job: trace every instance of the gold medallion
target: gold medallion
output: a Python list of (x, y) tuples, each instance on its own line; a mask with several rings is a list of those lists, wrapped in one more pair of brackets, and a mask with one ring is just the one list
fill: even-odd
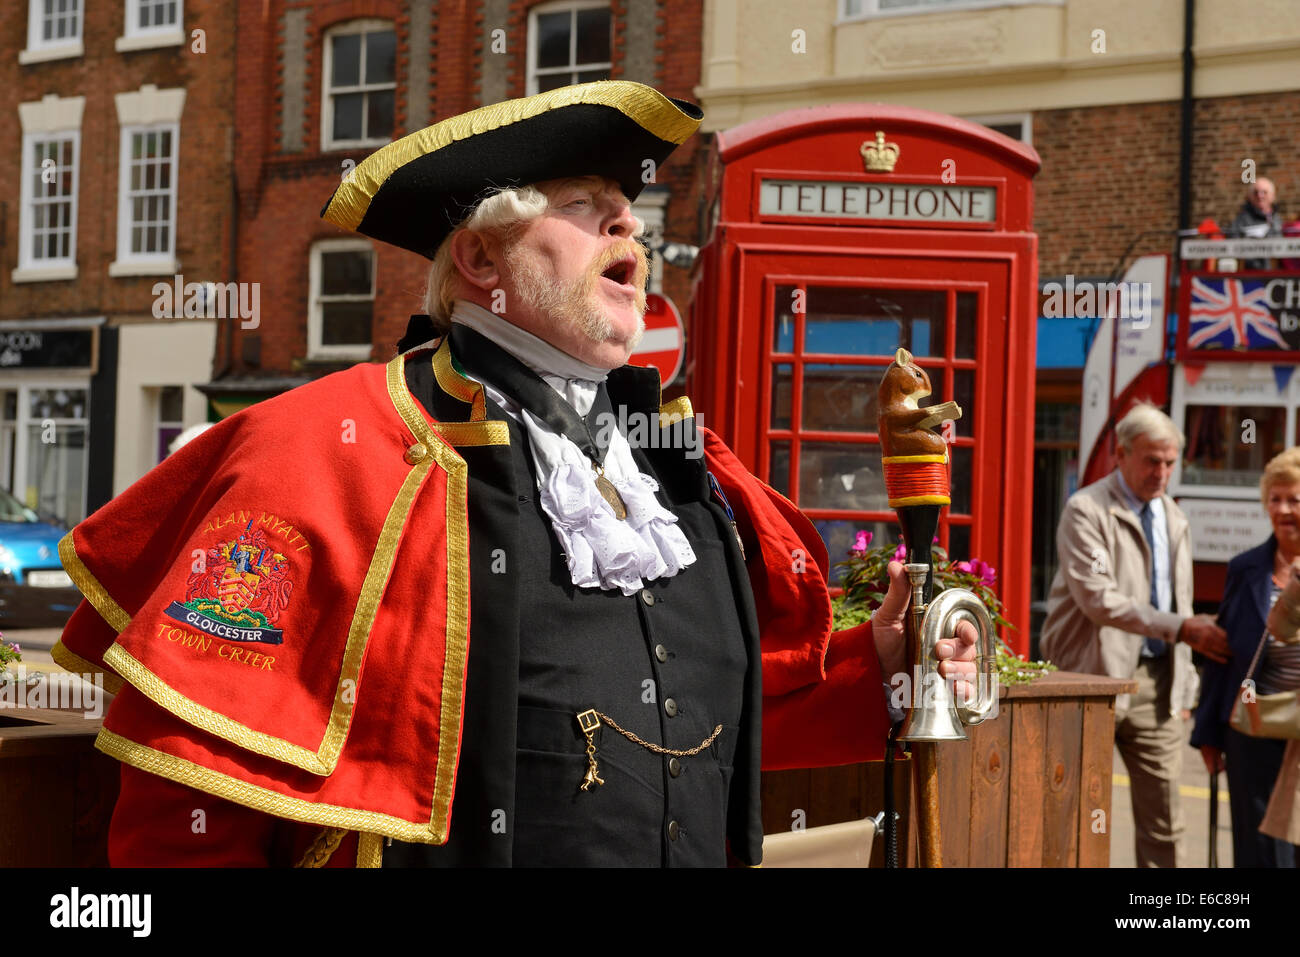
[(600, 494), (609, 504), (613, 510), (616, 517), (620, 520), (625, 520), (627, 516), (627, 511), (625, 503), (617, 489), (605, 476), (602, 468), (592, 463), (596, 473), (595, 484)]

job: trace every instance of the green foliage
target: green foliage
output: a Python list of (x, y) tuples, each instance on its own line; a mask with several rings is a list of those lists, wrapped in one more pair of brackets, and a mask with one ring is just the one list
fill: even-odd
[(0, 640), (0, 681), (8, 681), (12, 676), (7, 667), (12, 663), (21, 661), (21, 653), (17, 644), (13, 644)]
[[(891, 561), (905, 561), (903, 546), (886, 543), (872, 547), (872, 533), (859, 530), (855, 548), (850, 550), (847, 560), (836, 563), (835, 567), (845, 571), (842, 581), (843, 595), (833, 602), (834, 630), (845, 630), (866, 622), (883, 601), (889, 585), (888, 566)], [(993, 587), (996, 583), (996, 570), (980, 560), (952, 561), (945, 550), (936, 543), (932, 546), (934, 591), (936, 595), (950, 588), (964, 588), (976, 595), (986, 607), (996, 626), (1015, 628), (1003, 615), (1003, 606)], [(1000, 681), (1005, 684), (1026, 683), (1046, 672), (1056, 670), (1055, 666), (1043, 661), (1029, 662), (1017, 656), (999, 637), (997, 661)]]

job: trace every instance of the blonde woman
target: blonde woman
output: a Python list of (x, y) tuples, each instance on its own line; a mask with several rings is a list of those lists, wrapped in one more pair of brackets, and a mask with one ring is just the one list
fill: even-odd
[[(1297, 834), (1282, 840), (1283, 834), (1259, 833), (1270, 795), (1283, 763), (1285, 741), (1245, 736), (1227, 724), (1236, 696), (1260, 641), (1268, 613), (1281, 588), (1291, 563), (1300, 557), (1300, 448), (1291, 448), (1269, 461), (1260, 482), (1261, 497), (1274, 531), (1265, 542), (1230, 561), (1218, 621), (1226, 631), (1234, 656), (1225, 664), (1206, 660), (1202, 676), (1202, 692), (1190, 743), (1199, 749), (1210, 773), (1227, 770), (1233, 838), (1233, 858), (1235, 867), (1295, 867)], [(1300, 685), (1300, 645), (1283, 645), (1270, 637), (1254, 677), (1259, 694), (1273, 693)]]

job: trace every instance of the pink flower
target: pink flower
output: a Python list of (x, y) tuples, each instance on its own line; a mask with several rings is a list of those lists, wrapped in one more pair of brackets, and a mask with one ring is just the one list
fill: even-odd
[(971, 573), (980, 577), (980, 584), (985, 585), (993, 585), (996, 581), (996, 569), (992, 566), (979, 559), (973, 559), (971, 563)]
[(865, 556), (873, 537), (873, 533), (866, 530), (858, 530), (856, 536), (853, 548), (849, 552), (850, 555), (861, 557)]
[(976, 574), (971, 563), (964, 561), (957, 561), (953, 566), (957, 571), (966, 574)]
[(902, 563), (906, 563), (907, 559), (907, 550), (904, 543), (900, 542), (891, 560)]

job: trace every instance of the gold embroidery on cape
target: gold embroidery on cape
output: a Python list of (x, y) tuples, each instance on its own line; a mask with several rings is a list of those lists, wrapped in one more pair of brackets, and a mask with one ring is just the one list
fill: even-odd
[(125, 683), (120, 676), (85, 659), (68, 648), (59, 640), (50, 652), (52, 659), (66, 671), (76, 674), (97, 674), (101, 676), (103, 681), (105, 690), (112, 694), (117, 694)]
[[(417, 493), (435, 463), (446, 470), (460, 470), (459, 485), (449, 476), (449, 493), (446, 501), (449, 551), (453, 527), (466, 523), (466, 487), (463, 462), (447, 444), (436, 438), (412, 405), (410, 409), (422, 427), (421, 437), (436, 452), (408, 472), (388, 512), (364, 580), (343, 653), (341, 669), (330, 714), (320, 745), (315, 750), (249, 727), (200, 704), (175, 690), (116, 642), (104, 653), (104, 662), (153, 701), (189, 723), (248, 750), (322, 776), (329, 775), (335, 769), (350, 726), (356, 695), (343, 692), (358, 689), (360, 665), (407, 515)], [(132, 620), (100, 584), (77, 556), (71, 531), (60, 544), (61, 558), (72, 579), (119, 634)], [(389, 399), (397, 405), (392, 381), (394, 366), (391, 362), (387, 371)], [(461, 568), (467, 581), (467, 558), (463, 566), (449, 566), (449, 570)], [(403, 380), (399, 383), (408, 403), (412, 402)], [(410, 425), (410, 417), (398, 406), (398, 411)], [(468, 554), (466, 533), (463, 553)], [(449, 632), (454, 628), (449, 617)]]
[(383, 835), (366, 832), (360, 832), (358, 836), (358, 844), (356, 864), (356, 868), (378, 868), (382, 867), (383, 843)]
[[(456, 370), (452, 362), (450, 347), (450, 337), (446, 336), (432, 357), (432, 366), (437, 383), (443, 391), (461, 401), (471, 405), (470, 422), (481, 422), (486, 419), (485, 394), (481, 384), (464, 376)], [(403, 379), (400, 389), (407, 401), (413, 401)], [(419, 422), (425, 422), (424, 418), (412, 407)], [(405, 420), (407, 414), (399, 407)], [(392, 394), (391, 375), (390, 376), (390, 394)], [(398, 398), (394, 397), (395, 405)], [(408, 418), (408, 425), (412, 424)]]
[(684, 395), (661, 405), (659, 413), (659, 428), (665, 428), (683, 419), (693, 417), (693, 408), (690, 399)]
[[(469, 616), (469, 547), (467, 493), (467, 464), (457, 453), (433, 431), (406, 386), (403, 357), (398, 355), (388, 363), (387, 380), (390, 398), (415, 438), (432, 450), (433, 455), (428, 461), (436, 460), (447, 476), (446, 509), (446, 590), (445, 605), (446, 627), (444, 669), (433, 812), (433, 820), (445, 822), (449, 817), (460, 745), (460, 731), (467, 660)], [(451, 369), (447, 339), (434, 357), (434, 370), (438, 370), (438, 355), (445, 353), (447, 369), (463, 382), (468, 382)], [(478, 390), (478, 402), (482, 402), (482, 387), (474, 383)]]
[(244, 781), (140, 744), (106, 729), (101, 729), (94, 744), (99, 750), (131, 766), (255, 810), (303, 823), (370, 832), (412, 843), (443, 844), (447, 839), (446, 816), (434, 815), (428, 823), (416, 823), (382, 813), (314, 802), (288, 796)]
[(130, 624), (131, 616), (122, 609), (84, 564), (75, 551), (74, 530), (70, 530), (59, 542), (58, 549), (61, 562), (74, 583), (110, 626), (120, 633)]
[[(202, 705), (171, 687), (116, 642), (104, 653), (105, 662), (156, 703), (187, 722), (246, 749), (325, 777), (334, 771), (346, 737), (355, 705), (355, 694), (345, 693), (359, 687), (360, 664), (394, 558), (400, 533), (416, 493), (435, 460), (428, 457), (407, 474), (386, 517), (368, 569), (364, 579), (343, 652), (341, 667), (330, 715), (320, 744), (315, 750), (252, 728)], [(447, 500), (450, 514), (452, 500)]]
[(326, 865), (348, 832), (346, 829), (328, 827), (323, 829), (313, 842), (306, 850), (295, 868), (321, 868)]
[(506, 422), (498, 420), (487, 420), (480, 422), (438, 422), (434, 427), (452, 447), (466, 447), (492, 445), (510, 445), (509, 430)]

